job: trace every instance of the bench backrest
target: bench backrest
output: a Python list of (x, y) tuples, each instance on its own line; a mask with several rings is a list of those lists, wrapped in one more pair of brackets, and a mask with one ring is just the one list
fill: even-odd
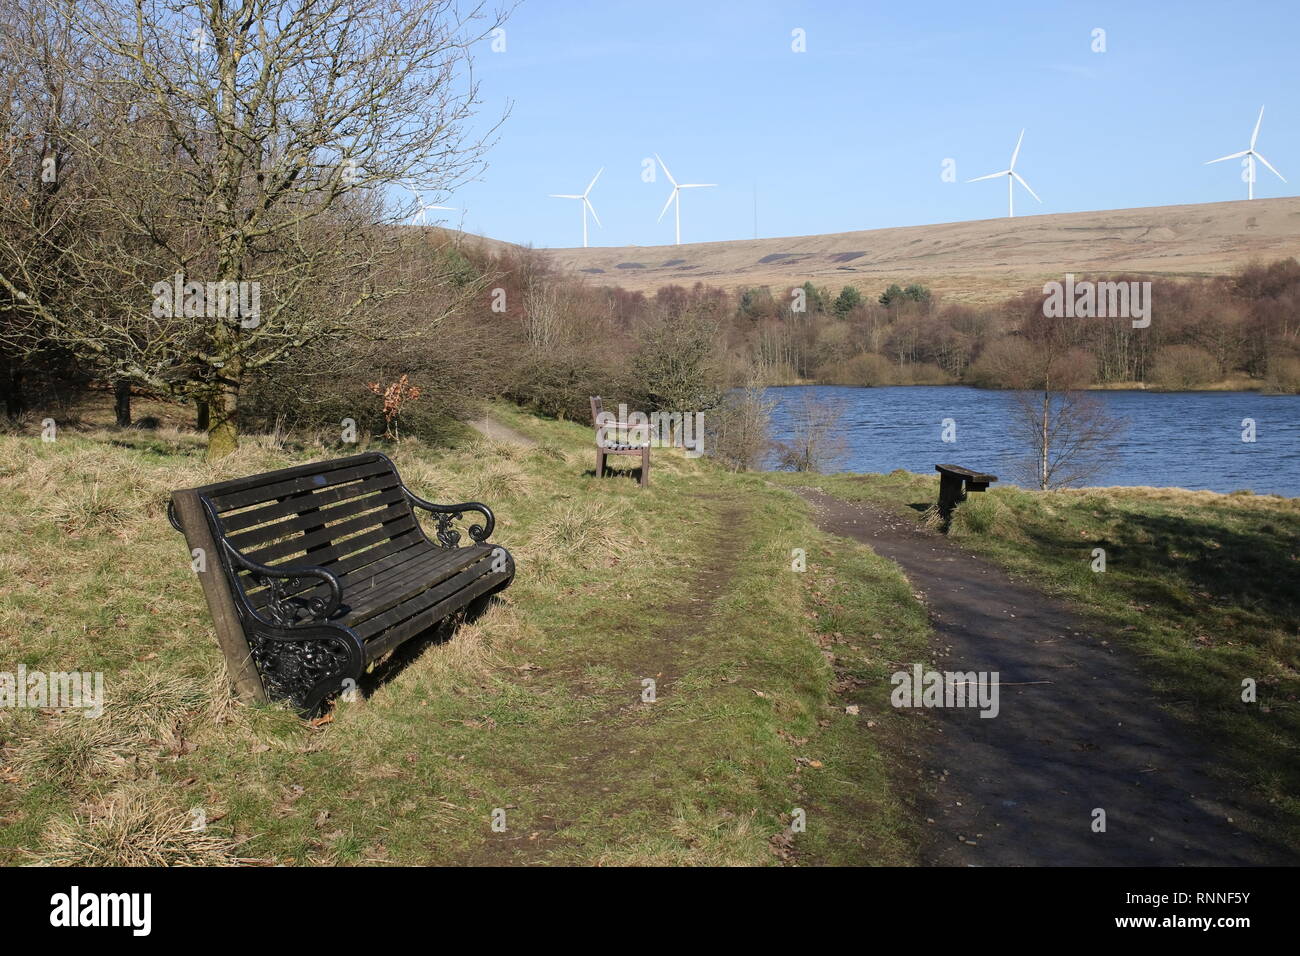
[(217, 532), (245, 557), (259, 564), (275, 567), (320, 566), (340, 575), (425, 541), (393, 463), (383, 454), (370, 453), (276, 471), (209, 485), (196, 490), (214, 514)]

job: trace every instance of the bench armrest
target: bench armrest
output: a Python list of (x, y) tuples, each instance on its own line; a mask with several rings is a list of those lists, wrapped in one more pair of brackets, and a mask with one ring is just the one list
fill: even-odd
[(415, 494), (403, 485), (403, 491), (412, 505), (428, 511), (434, 515), (437, 528), (435, 534), (438, 544), (446, 548), (458, 548), (461, 534), (451, 526), (453, 521), (469, 511), (476, 511), (484, 515), (484, 524), (472, 524), (467, 530), (470, 538), (476, 543), (483, 543), (491, 534), (495, 525), (495, 516), (487, 505), (477, 502), (468, 502), (456, 504), (437, 504), (426, 500)]
[[(247, 608), (257, 617), (266, 617), (269, 624), (284, 628), (324, 622), (332, 616), (342, 603), (342, 587), (335, 573), (320, 567), (275, 568), (259, 564), (246, 557), (223, 538), (221, 542), (227, 555), (235, 567), (249, 572), (257, 583), (265, 585), (269, 591), (269, 599), (260, 612)], [(329, 597), (307, 597), (301, 593), (306, 578), (318, 578), (329, 588)]]
[[(216, 516), (209, 501), (204, 500), (203, 505), (215, 536), (235, 570), (244, 570), (250, 573), (256, 582), (269, 588), (268, 601), (262, 610), (266, 616), (253, 609), (241, 593), (240, 599), (248, 612), (265, 624), (284, 628), (324, 622), (329, 619), (342, 604), (342, 586), (336, 575), (322, 567), (276, 568), (260, 564), (246, 557), (219, 532)], [(319, 578), (328, 588), (330, 598), (301, 596), (307, 578)], [(172, 500), (168, 500), (167, 519), (177, 531), (184, 533)]]

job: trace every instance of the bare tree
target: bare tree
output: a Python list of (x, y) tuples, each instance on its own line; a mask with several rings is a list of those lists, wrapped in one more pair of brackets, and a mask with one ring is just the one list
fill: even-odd
[(1031, 454), (1018, 470), (1020, 479), (1042, 490), (1083, 485), (1104, 473), (1114, 459), (1113, 444), (1123, 424), (1094, 396), (1084, 391), (1045, 389), (1015, 393), (1016, 407), (1011, 427), (1021, 443), (1031, 448)]
[(836, 433), (845, 411), (844, 402), (818, 400), (810, 390), (804, 389), (792, 412), (791, 419), (791, 438), (775, 444), (781, 466), (790, 470), (822, 472), (833, 466), (844, 454), (845, 445), (842, 436)]
[(1004, 353), (1004, 373), (1017, 390), (1014, 395), (1011, 429), (1016, 440), (1030, 452), (1019, 470), (1021, 480), (1042, 490), (1083, 484), (1104, 471), (1111, 461), (1113, 443), (1124, 423), (1109, 413), (1098, 399), (1082, 390), (1094, 377), (1094, 358), (1071, 342), (1077, 332), (1072, 319), (1037, 317), (1027, 327), (1029, 331), (1020, 346)]
[[(470, 70), (469, 47), (501, 22), (478, 6), (463, 14), (455, 0), (199, 0), (81, 0), (61, 8), (94, 54), (83, 61), (82, 88), (94, 91), (100, 113), (123, 121), (113, 137), (85, 135), (73, 140), (74, 151), (113, 170), (123, 187), (98, 197), (102, 210), (144, 254), (133, 260), (134, 281), (123, 281), (113, 309), (77, 309), (73, 320), (43, 308), (59, 334), (153, 387), (174, 387), (209, 407), (209, 457), (219, 457), (237, 446), (240, 391), (247, 377), (308, 349), (369, 332), (387, 300), (408, 290), (376, 281), (386, 238), (374, 222), (404, 219), (410, 209), (385, 209), (384, 190), (398, 183), (417, 191), (446, 191), (477, 170), (487, 141), (468, 132), (478, 95)], [(176, 277), (186, 308), (159, 310), (157, 286)], [(239, 307), (212, 308), (211, 290), (238, 290)], [(190, 299), (206, 290), (208, 299), (192, 310)]]
[(66, 306), (70, 285), (65, 280), (73, 267), (67, 251), (85, 231), (87, 208), (86, 171), (73, 161), (68, 135), (84, 123), (87, 112), (70, 81), (70, 66), (82, 53), (64, 17), (44, 5), (0, 0), (0, 171), (0, 388), (8, 414), (16, 415), (26, 408), (25, 378), (58, 359), (61, 348), (51, 339), (49, 317), (43, 302), (57, 311)]
[(734, 471), (754, 470), (762, 466), (764, 457), (771, 447), (770, 431), (771, 415), (775, 402), (764, 397), (761, 367), (756, 365), (751, 369), (746, 386), (731, 391), (725, 396), (722, 405), (710, 414), (706, 426), (708, 454)]

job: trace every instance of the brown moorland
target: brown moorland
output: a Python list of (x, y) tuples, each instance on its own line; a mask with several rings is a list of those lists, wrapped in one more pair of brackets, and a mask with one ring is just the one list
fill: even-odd
[(598, 285), (617, 285), (632, 291), (651, 291), (668, 284), (692, 285), (697, 281), (726, 288), (796, 285), (808, 280), (837, 289), (848, 284), (873, 294), (893, 283), (921, 282), (949, 299), (974, 304), (997, 303), (1037, 283), (1070, 273), (1135, 273), (1174, 278), (1220, 275), (1254, 259), (1271, 260), (1300, 254), (1300, 196), (1271, 199), (1028, 216), (806, 236), (660, 246), (570, 248), (549, 251), (555, 264)]

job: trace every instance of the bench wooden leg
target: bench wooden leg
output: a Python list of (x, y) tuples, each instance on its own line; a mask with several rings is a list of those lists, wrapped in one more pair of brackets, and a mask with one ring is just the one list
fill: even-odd
[(640, 487), (647, 487), (649, 482), (650, 460), (650, 449), (647, 447), (642, 449), (642, 457), (640, 473)]
[(963, 489), (963, 480), (956, 475), (942, 474), (941, 479), (938, 508), (940, 515), (945, 525), (950, 522), (952, 514), (958, 504), (966, 498)]
[(597, 445), (596, 452), (596, 477), (600, 478), (604, 476), (605, 471), (606, 455), (604, 449)]

